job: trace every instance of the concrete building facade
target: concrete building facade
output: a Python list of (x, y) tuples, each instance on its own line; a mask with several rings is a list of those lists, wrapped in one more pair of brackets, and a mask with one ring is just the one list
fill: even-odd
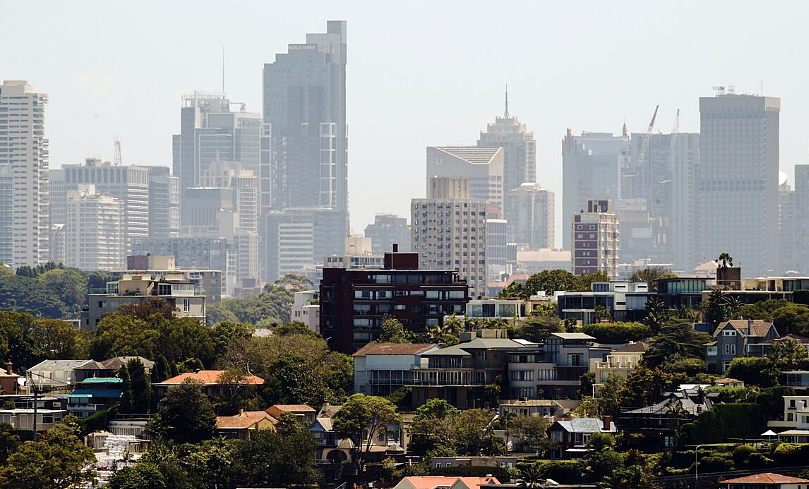
[(14, 268), (21, 266), (36, 266), (47, 262), (49, 255), (48, 243), (50, 230), (48, 188), (49, 154), (49, 142), (45, 135), (45, 106), (48, 102), (48, 95), (36, 92), (25, 80), (5, 80), (0, 87), (0, 167), (5, 167), (4, 186), (10, 186), (11, 204), (0, 205), (0, 222), (10, 223), (10, 238), (0, 240), (0, 260)]
[(411, 230), (406, 217), (402, 217), (392, 214), (377, 214), (373, 223), (366, 226), (364, 235), (372, 239), (372, 254), (381, 256), (384, 252), (391, 250), (393, 245), (397, 243), (399, 251), (407, 252), (411, 251)]
[(122, 268), (125, 261), (125, 252), (121, 202), (114, 197), (98, 194), (93, 184), (80, 184), (78, 190), (67, 191), (65, 258), (65, 265), (83, 270), (94, 270), (109, 271)]
[(588, 274), (601, 270), (605, 272), (611, 280), (617, 279), (619, 270), (618, 264), (620, 249), (619, 224), (617, 216), (613, 211), (611, 200), (589, 200), (587, 204), (586, 212), (574, 214), (571, 227), (572, 257), (573, 274), (577, 275)]

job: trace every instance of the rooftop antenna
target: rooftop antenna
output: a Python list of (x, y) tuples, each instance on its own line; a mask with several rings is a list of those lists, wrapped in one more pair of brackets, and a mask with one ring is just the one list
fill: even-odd
[(222, 91), (224, 94), (225, 90), (225, 49), (223, 44), (222, 49)]
[(113, 166), (122, 166), (122, 160), (121, 141), (119, 137), (115, 135), (114, 144), (114, 151)]
[(504, 117), (507, 118), (509, 117), (508, 106), (508, 89), (507, 84), (506, 82), (505, 89), (505, 108)]

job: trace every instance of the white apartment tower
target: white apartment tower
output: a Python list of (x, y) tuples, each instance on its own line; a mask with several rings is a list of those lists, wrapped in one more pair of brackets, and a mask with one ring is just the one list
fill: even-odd
[(81, 184), (77, 190), (67, 191), (66, 222), (66, 242), (65, 247), (66, 265), (84, 270), (117, 270), (123, 268), (126, 258), (124, 244), (124, 235), (122, 221), (122, 204), (120, 200), (108, 195), (99, 195), (93, 184)]
[(16, 268), (25, 265), (34, 266), (45, 263), (48, 259), (49, 216), (48, 203), (48, 141), (45, 137), (45, 106), (48, 101), (47, 95), (38, 93), (24, 80), (6, 80), (0, 87), (0, 167), (5, 167), (3, 174), (7, 177), (10, 170), (10, 181), (12, 207), (0, 206), (0, 222), (10, 222), (11, 239), (0, 240), (0, 260)]
[(485, 296), (487, 283), (486, 242), (486, 227), (487, 205), (486, 200), (470, 198), (469, 180), (461, 178), (432, 178), (427, 199), (413, 199), (411, 209), (412, 251), (419, 253), (419, 268), (443, 270), (455, 269), (459, 274), (460, 278), (467, 281), (470, 297)]
[(554, 193), (536, 183), (524, 183), (519, 188), (510, 190), (507, 198), (515, 204), (511, 218), (508, 223), (513, 242), (519, 246), (531, 249), (553, 248), (555, 237), (555, 204)]

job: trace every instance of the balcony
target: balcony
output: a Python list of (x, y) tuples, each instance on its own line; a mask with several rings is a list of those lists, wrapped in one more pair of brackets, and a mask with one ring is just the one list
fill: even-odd
[(459, 368), (455, 369), (449, 368), (444, 369), (440, 368), (428, 368), (424, 369), (414, 369), (413, 385), (420, 386), (480, 386), (485, 385), (485, 379), (483, 373), (470, 368)]

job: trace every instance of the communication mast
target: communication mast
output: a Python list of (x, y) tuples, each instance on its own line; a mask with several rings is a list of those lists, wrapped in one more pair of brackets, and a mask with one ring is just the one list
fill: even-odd
[(121, 140), (116, 136), (114, 140), (114, 153), (113, 166), (122, 166)]

